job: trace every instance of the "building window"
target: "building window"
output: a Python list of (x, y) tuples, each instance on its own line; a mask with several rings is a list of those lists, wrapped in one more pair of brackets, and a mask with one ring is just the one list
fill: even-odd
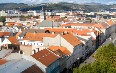
[(38, 50), (39, 52), (39, 48), (37, 48)]
[(20, 54), (23, 54), (23, 52), (24, 51), (20, 50)]
[(36, 53), (35, 49), (34, 51), (34, 55)]
[(22, 42), (19, 43), (22, 44)]

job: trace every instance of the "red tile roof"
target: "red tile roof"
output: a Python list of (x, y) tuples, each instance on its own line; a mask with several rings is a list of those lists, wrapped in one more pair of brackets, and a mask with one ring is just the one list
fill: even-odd
[(107, 23), (110, 25), (114, 25), (116, 23), (112, 21), (114, 20), (109, 19), (111, 20), (107, 20)]
[(60, 46), (50, 46), (49, 49), (53, 51), (57, 51), (58, 50), (62, 51), (65, 55), (70, 55), (71, 53), (66, 47)]
[(68, 28), (46, 28), (44, 29), (45, 31), (48, 30), (51, 32), (63, 32), (68, 31), (66, 32), (71, 32), (77, 29), (74, 29), (70, 28), (72, 29)]
[(0, 65), (4, 64), (8, 61), (2, 59), (0, 59)]
[(12, 32), (0, 32), (0, 36), (9, 36), (11, 33)]
[(24, 40), (39, 41), (42, 41), (43, 39), (43, 37), (55, 37), (56, 35), (57, 34), (44, 33), (28, 33), (30, 32), (26, 33), (25, 37), (24, 35)]
[(31, 56), (33, 57), (37, 60), (39, 61), (46, 66), (48, 66), (54, 62), (59, 59), (59, 57), (55, 55), (55, 54), (50, 51), (46, 49), (43, 50), (38, 52)]
[(73, 46), (75, 47), (76, 46), (80, 44), (82, 44), (82, 42), (72, 34), (70, 33), (62, 35), (63, 38)]
[(30, 67), (22, 72), (20, 73), (44, 73), (38, 66), (34, 65)]
[(12, 36), (7, 39), (13, 44), (19, 45), (20, 44), (16, 38), (16, 36)]
[(81, 30), (77, 30), (72, 33), (76, 33), (75, 34), (77, 33), (77, 35), (86, 36), (90, 36), (92, 31), (93, 32), (95, 33), (99, 31), (95, 30), (95, 29), (88, 30), (90, 29), (83, 29)]
[(14, 23), (18, 26), (23, 26), (23, 24), (21, 23)]
[(94, 24), (94, 26), (100, 29), (103, 29), (107, 27), (102, 26), (104, 25), (98, 24)]
[(59, 33), (68, 32), (79, 35), (85, 36), (89, 36), (91, 35), (87, 33), (95, 32), (97, 30), (93, 29), (84, 29), (78, 30), (70, 28), (46, 28), (44, 29), (45, 31), (48, 30), (51, 32), (53, 32), (57, 33), (58, 32)]
[(48, 16), (47, 15), (46, 20), (50, 20), (55, 21), (61, 18), (60, 17), (59, 15), (54, 16), (56, 15), (52, 16)]
[(0, 37), (4, 36), (4, 34), (0, 32)]
[(18, 32), (16, 35), (16, 39), (18, 39), (18, 36), (23, 32)]
[(62, 24), (62, 27), (67, 26), (93, 26), (95, 24), (93, 23), (68, 23), (66, 24)]
[(4, 34), (3, 32), (4, 36), (8, 36), (12, 33), (10, 32), (4, 32)]
[(15, 22), (7, 22), (8, 26), (14, 26), (15, 24)]

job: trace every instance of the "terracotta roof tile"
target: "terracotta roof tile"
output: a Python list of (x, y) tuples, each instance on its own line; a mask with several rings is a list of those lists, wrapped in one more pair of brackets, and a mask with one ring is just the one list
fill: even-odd
[(40, 68), (35, 65), (32, 66), (20, 73), (44, 73)]
[(0, 32), (0, 36), (9, 36), (11, 33), (12, 32)]
[(14, 26), (15, 24), (15, 22), (7, 22), (8, 26)]
[(110, 19), (111, 20), (107, 20), (107, 23), (110, 25), (114, 25), (115, 23)]
[(50, 50), (55, 51), (59, 50), (65, 54), (66, 55), (70, 55), (71, 53), (66, 47), (60, 46), (50, 46), (49, 48)]
[(95, 24), (93, 23), (68, 23), (66, 24), (62, 24), (62, 27), (67, 26), (93, 26)]
[(10, 32), (4, 32), (4, 34), (3, 32), (4, 36), (8, 36), (12, 33)]
[(43, 30), (49, 30), (51, 32), (63, 32), (68, 31), (66, 32), (71, 32), (77, 29), (64, 28), (46, 28)]
[(27, 40), (36, 41), (42, 41), (43, 39), (43, 37), (55, 37), (57, 35), (55, 34), (43, 33), (26, 33), (26, 35), (25, 35), (23, 40)]
[(65, 34), (61, 36), (68, 42), (75, 47), (76, 46), (82, 43), (81, 41), (72, 34), (71, 33), (67, 33), (69, 34)]
[(12, 36), (7, 39), (13, 44), (19, 45), (20, 44), (16, 38), (16, 36)]
[(76, 30), (72, 32), (75, 34), (85, 36), (90, 35), (87, 33), (93, 32), (91, 30), (87, 29), (83, 29), (79, 30)]
[(0, 65), (4, 64), (8, 61), (2, 59), (0, 59)]
[(86, 36), (91, 34), (87, 34), (95, 31), (97, 30), (91, 29), (92, 30), (88, 29), (84, 29), (78, 30), (70, 28), (46, 28), (43, 30), (49, 30), (51, 32), (56, 32), (54, 33), (60, 32), (58, 33), (69, 32), (75, 34), (84, 36), (85, 35)]
[(37, 60), (39, 61), (46, 66), (48, 66), (54, 62), (59, 59), (59, 57), (55, 55), (55, 54), (50, 51), (46, 49), (43, 50), (38, 52), (31, 56), (33, 57)]
[(4, 36), (4, 34), (0, 32), (0, 37)]
[(14, 23), (18, 26), (23, 26), (23, 24), (21, 23)]
[(106, 28), (102, 25), (100, 24), (99, 24), (94, 24), (94, 26), (100, 29)]
[(104, 22), (101, 22), (103, 23), (99, 23), (105, 28), (109, 27), (109, 24), (108, 24)]

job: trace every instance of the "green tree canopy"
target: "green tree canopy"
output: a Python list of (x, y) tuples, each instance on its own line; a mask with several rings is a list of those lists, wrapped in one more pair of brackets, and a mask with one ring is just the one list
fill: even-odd
[(89, 64), (84, 66), (81, 68), (74, 68), (74, 73), (116, 73), (116, 48), (113, 43), (109, 43), (111, 44), (102, 47), (98, 49), (96, 55), (95, 53), (95, 57), (96, 61), (92, 64)]
[(2, 16), (0, 18), (0, 22), (4, 22), (3, 23), (6, 21), (6, 17)]

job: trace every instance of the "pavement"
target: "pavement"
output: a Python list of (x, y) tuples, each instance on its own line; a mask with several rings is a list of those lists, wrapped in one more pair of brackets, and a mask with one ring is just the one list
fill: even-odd
[[(90, 62), (92, 64), (95, 60), (94, 55), (96, 54), (94, 53), (98, 53), (97, 52), (98, 49), (89, 57), (82, 63), (81, 63), (79, 67), (81, 68), (82, 67), (85, 65), (89, 64)], [(116, 39), (116, 33), (114, 33), (108, 38), (107, 38), (105, 42), (100, 46), (99, 47), (106, 45), (107, 45), (112, 42), (113, 44)]]

